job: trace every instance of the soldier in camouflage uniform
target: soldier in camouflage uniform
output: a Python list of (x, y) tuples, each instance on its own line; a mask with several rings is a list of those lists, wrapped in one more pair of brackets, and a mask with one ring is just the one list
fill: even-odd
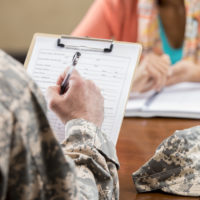
[(161, 190), (165, 192), (170, 193), (187, 196), (200, 196), (200, 126), (196, 126), (186, 130), (177, 131), (171, 136), (162, 142), (160, 146), (157, 149), (154, 156), (145, 164), (138, 170), (133, 174), (133, 180), (135, 184), (136, 188), (138, 192), (147, 192), (155, 190)]
[[(93, 200), (98, 199), (119, 199), (118, 177), (117, 172), (118, 162), (113, 144), (106, 137), (98, 127), (103, 121), (102, 101), (97, 100), (101, 98), (100, 93), (93, 83), (83, 80), (77, 73), (72, 78), (71, 93), (63, 99), (59, 99), (56, 87), (49, 88), (48, 94), (50, 107), (54, 110), (64, 123), (67, 122), (65, 131), (66, 139), (61, 145), (57, 142), (46, 117), (46, 110), (45, 101), (40, 91), (33, 81), (27, 76), (23, 66), (0, 50), (0, 154), (0, 200), (9, 199), (20, 199), (24, 200), (35, 199), (89, 199)], [(94, 109), (88, 112), (93, 102)], [(89, 106), (83, 101), (87, 98)], [(63, 105), (66, 104), (62, 109), (59, 105)], [(84, 98), (75, 99), (80, 96)]]

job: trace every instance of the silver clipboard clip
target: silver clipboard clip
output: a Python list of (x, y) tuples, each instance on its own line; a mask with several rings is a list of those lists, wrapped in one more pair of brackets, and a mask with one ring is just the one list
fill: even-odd
[[(57, 40), (57, 46), (61, 47), (62, 48), (73, 49), (77, 50), (92, 51), (108, 53), (112, 52), (114, 44), (113, 45), (113, 40), (96, 39), (89, 38), (85, 37), (78, 37), (64, 36), (60, 36), (62, 37)], [(88, 41), (92, 41), (108, 43), (108, 47), (99, 47), (97, 48), (96, 46), (94, 47), (87, 45), (73, 45), (68, 42), (72, 40)]]

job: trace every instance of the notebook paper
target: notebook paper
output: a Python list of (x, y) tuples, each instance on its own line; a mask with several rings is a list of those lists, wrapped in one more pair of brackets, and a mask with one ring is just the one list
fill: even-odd
[[(126, 43), (115, 43), (112, 53), (95, 52), (91, 51), (81, 51), (81, 56), (77, 65), (76, 68), (83, 77), (94, 81), (97, 86), (99, 87), (104, 98), (104, 120), (101, 129), (110, 137), (114, 144), (116, 144), (120, 129), (124, 114), (124, 111), (130, 87), (135, 66), (137, 64), (141, 49), (139, 45)], [(77, 50), (68, 49), (57, 47), (57, 38), (51, 37), (37, 36), (35, 40), (35, 44), (27, 68), (27, 70), (30, 75), (40, 87), (44, 95), (46, 95), (46, 91), (49, 86), (55, 85), (58, 77), (71, 63), (73, 55)], [(64, 131), (64, 126), (62, 123), (53, 112), (49, 110), (48, 113), (48, 118), (53, 129), (59, 141), (61, 141), (65, 138)], [(77, 43), (81, 45), (81, 41), (77, 39)], [(103, 41), (100, 45), (104, 45)], [(92, 44), (95, 45), (95, 40)]]
[(184, 82), (182, 83), (176, 84), (165, 88), (155, 96), (149, 105), (145, 106), (147, 102), (153, 93), (152, 91), (141, 94), (134, 94), (130, 95), (131, 97), (128, 102), (126, 109), (126, 116), (133, 117), (133, 116), (146, 117), (152, 117), (156, 116), (167, 117), (192, 118), (200, 119), (200, 83)]

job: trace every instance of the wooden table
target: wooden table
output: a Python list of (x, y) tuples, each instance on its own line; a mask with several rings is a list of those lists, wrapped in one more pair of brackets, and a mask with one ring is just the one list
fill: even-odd
[(188, 128), (193, 126), (200, 125), (200, 120), (179, 119), (165, 118), (148, 118), (150, 119), (142, 118), (125, 118), (123, 122), (120, 134), (117, 145), (117, 150), (118, 156), (120, 163), (119, 177), (120, 185), (120, 199), (123, 200), (171, 200), (169, 199), (178, 200), (188, 200), (192, 199), (195, 200), (200, 198), (184, 197), (180, 196), (170, 195), (163, 193), (156, 192), (151, 193), (137, 194), (135, 187), (133, 183), (131, 174), (143, 165), (154, 153), (157, 147), (164, 139), (172, 134), (175, 130), (180, 129)]

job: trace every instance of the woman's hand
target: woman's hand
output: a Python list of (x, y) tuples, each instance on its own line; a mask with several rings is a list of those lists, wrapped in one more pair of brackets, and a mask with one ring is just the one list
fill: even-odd
[(161, 56), (152, 53), (145, 56), (145, 57), (137, 68), (136, 67), (135, 76), (133, 82), (133, 92), (144, 92), (149, 90), (154, 89), (159, 92), (166, 84), (167, 78), (170, 72), (170, 61), (169, 57), (165, 54)]
[(192, 61), (183, 60), (179, 62), (178, 62), (173, 66), (171, 68), (171, 73), (168, 77), (166, 84), (167, 85), (172, 85), (181, 82), (200, 82), (200, 66), (197, 65), (192, 62)]

